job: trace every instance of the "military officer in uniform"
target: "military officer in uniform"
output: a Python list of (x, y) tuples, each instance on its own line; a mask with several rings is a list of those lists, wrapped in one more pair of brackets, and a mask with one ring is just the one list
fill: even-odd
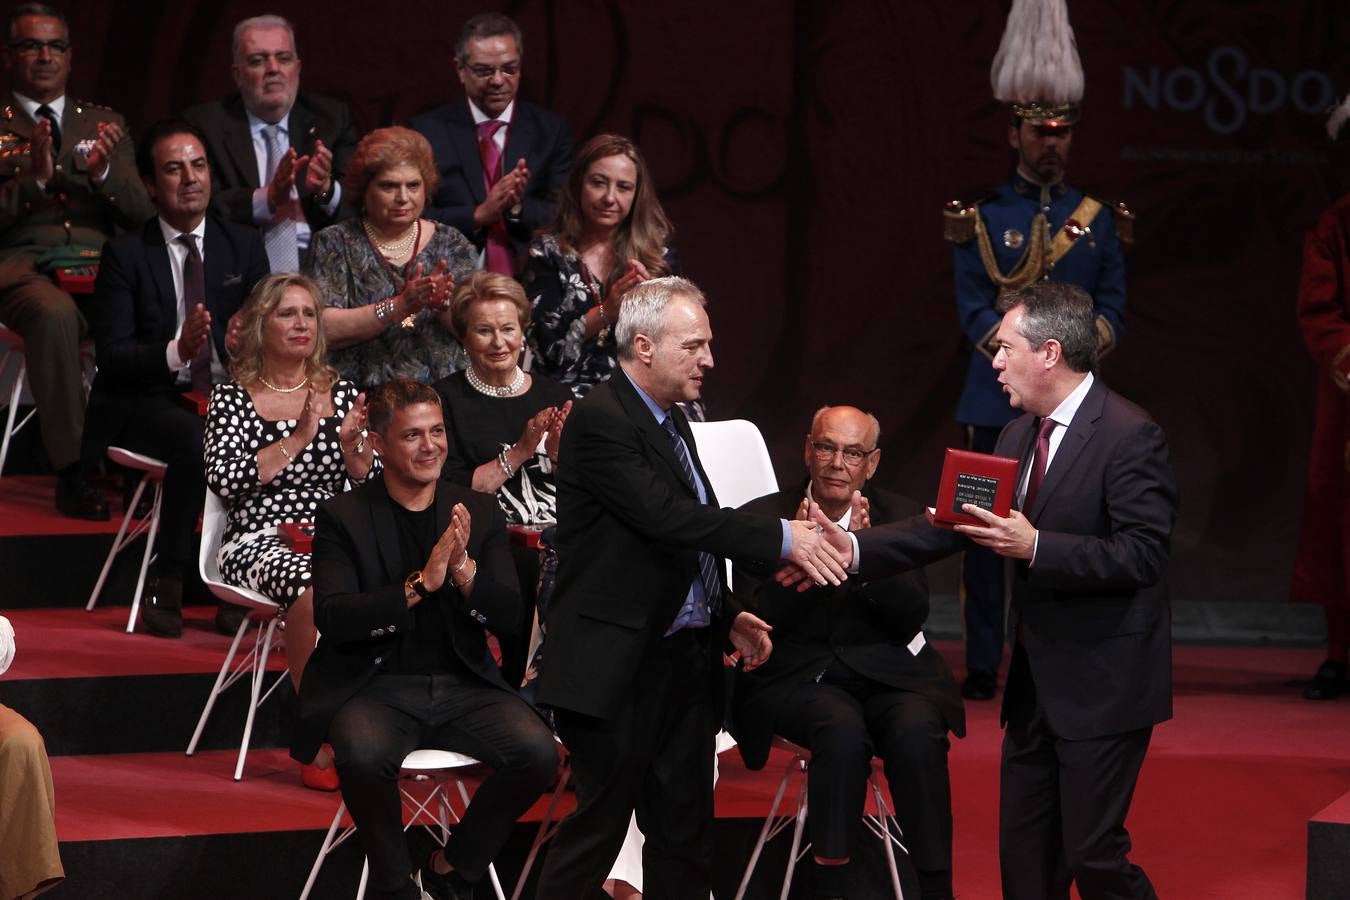
[[(944, 211), (944, 236), (954, 244), (955, 293), (961, 327), (974, 348), (956, 419), (965, 426), (968, 449), (991, 453), (1002, 428), (1016, 417), (990, 363), (998, 348), (994, 339), (1002, 317), (996, 307), (1000, 297), (1043, 279), (1082, 286), (1094, 299), (1099, 355), (1113, 348), (1124, 326), (1125, 286), (1122, 246), (1131, 243), (1133, 216), (1124, 205), (1105, 202), (1065, 183), (1065, 171), (1084, 89), (1081, 68), (1064, 13), (1064, 28), (1013, 45), (1038, 49), (1037, 60), (1017, 60), (1001, 48), (992, 66), (995, 95), (1012, 108), (1008, 139), (1016, 160), (1012, 179), (975, 204), (951, 201)], [(1004, 641), (1004, 561), (990, 550), (975, 548), (965, 553), (963, 576), (967, 675), (961, 690), (968, 699), (991, 699), (995, 694)], [(1044, 52), (1049, 42), (1068, 34), (1068, 45), (1059, 53)], [(1008, 32), (1020, 27), (1017, 6), (1009, 19)]]
[(132, 146), (124, 119), (114, 111), (65, 95), (72, 53), (66, 21), (57, 9), (46, 3), (23, 3), (11, 13), (3, 59), (13, 93), (0, 111), (0, 322), (24, 338), (29, 380), (48, 457), (58, 476), (55, 505), (65, 515), (90, 519), (108, 519), (108, 507), (81, 475), (80, 455), (84, 410), (79, 343), (87, 328), (72, 296), (38, 268), (38, 261), (55, 249), (87, 247), (93, 259), (106, 239), (153, 216), (155, 211), (135, 171)]

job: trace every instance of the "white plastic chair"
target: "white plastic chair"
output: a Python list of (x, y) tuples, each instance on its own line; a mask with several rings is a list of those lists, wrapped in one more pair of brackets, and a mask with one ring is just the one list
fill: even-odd
[[(414, 751), (405, 758), (401, 767), (399, 788), (404, 808), (410, 815), (404, 830), (419, 824), (428, 830), (442, 847), (448, 842), (451, 824), (459, 822), (470, 800), (463, 779), (482, 772), (482, 763), (466, 755), (444, 750), (423, 749)], [(338, 833), (346, 808), (344, 802), (340, 802), (299, 899), (307, 900), (326, 856), (354, 834), (356, 830), (355, 824), (348, 825)], [(365, 859), (355, 900), (363, 900), (369, 876), (369, 862)], [(494, 866), (489, 865), (488, 872), (497, 900), (506, 900)], [(417, 797), (408, 784), (431, 784), (431, 790), (423, 797)], [(450, 786), (455, 788), (462, 805), (458, 811), (452, 802)]]
[[(142, 471), (142, 476), (125, 511), (118, 531), (86, 606), (86, 611), (92, 611), (98, 599), (116, 556), (134, 539), (144, 533), (147, 538), (126, 628), (128, 634), (133, 633), (138, 615), (149, 564), (152, 560), (154, 544), (159, 528), (162, 502), (163, 482), (167, 464), (161, 460), (118, 447), (109, 447), (107, 453), (109, 460), (130, 469)], [(154, 491), (150, 516), (131, 525), (135, 511), (148, 485)]]
[[(810, 751), (779, 737), (774, 737), (773, 747), (793, 752), (793, 758), (786, 768), (734, 899), (743, 899), (765, 844), (790, 824), (794, 824), (791, 849), (780, 893), (780, 900), (788, 898), (796, 864), (808, 853), (811, 844), (802, 845), (802, 838), (808, 812), (808, 786)], [(868, 813), (864, 807), (863, 823), (883, 843), (895, 900), (903, 900), (894, 847), (908, 853), (900, 839), (901, 831), (880, 787), (876, 773), (878, 761), (874, 759), (869, 771), (868, 788), (876, 807), (876, 813)], [(797, 800), (795, 813), (779, 816), (778, 811), (789, 783), (797, 775)]]
[[(36, 409), (30, 410), (16, 423), (20, 401), (27, 383), (26, 350), (22, 335), (0, 324), (0, 342), (5, 345), (0, 356), (0, 381), (4, 378), (12, 360), (16, 363), (7, 399), (0, 405), (6, 412), (3, 434), (0, 438), (0, 475), (2, 475), (11, 442), (13, 436), (31, 420), (36, 413)], [(93, 345), (91, 341), (83, 341), (80, 345), (82, 376), (84, 391), (87, 398), (91, 379), (88, 373), (94, 369)]]
[[(270, 652), (282, 643), (278, 625), (284, 626), (284, 612), (278, 604), (261, 594), (246, 588), (230, 585), (221, 579), (217, 558), (227, 515), (219, 496), (208, 487), (205, 496), (199, 559), (199, 573), (203, 582), (217, 599), (244, 607), (248, 613), (241, 621), (212, 688), (186, 751), (187, 756), (193, 756), (217, 697), (247, 673), (250, 679), (250, 703), (233, 778), (241, 781), (247, 751), (257, 710), (286, 678), (289, 671), (283, 672), (264, 693), (262, 688)], [(255, 628), (252, 649), (236, 663), (236, 653), (246, 633)]]
[[(764, 439), (756, 426), (747, 420), (737, 419), (712, 422), (689, 422), (699, 456), (719, 503), (724, 507), (738, 507), (751, 500), (777, 491), (778, 487), (772, 463)], [(731, 565), (728, 560), (726, 576), (731, 584)]]

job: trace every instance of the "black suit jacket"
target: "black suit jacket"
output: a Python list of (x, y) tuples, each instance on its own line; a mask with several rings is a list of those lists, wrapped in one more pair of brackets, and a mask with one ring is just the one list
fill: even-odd
[[(317, 514), (312, 559), (315, 622), (321, 637), (303, 675), (300, 697), (300, 722), (292, 744), (292, 756), (301, 761), (312, 761), (336, 712), (378, 673), (385, 654), (414, 623), (402, 586), (407, 576), (425, 564), (425, 559), (403, 559), (393, 505), (381, 475), (319, 506)], [(472, 517), (468, 553), (479, 564), (471, 595), (465, 598), (448, 580), (438, 594), (456, 656), (487, 685), (509, 691), (488, 651), (485, 629), (508, 636), (518, 628), (521, 601), (503, 518), (494, 497), (442, 481), (437, 482), (435, 500), (437, 533), (448, 527), (454, 504), (463, 503)]]
[[(1172, 717), (1170, 611), (1164, 577), (1178, 497), (1163, 431), (1142, 410), (1096, 381), (1092, 386), (1064, 436), (1027, 517), (1040, 532), (1034, 565), (1014, 561), (1009, 627), (1025, 648), (1036, 693), (1056, 734), (1070, 740), (1090, 739), (1147, 727)], [(860, 575), (864, 580), (931, 561), (968, 546), (966, 539), (916, 518), (859, 532)], [(1000, 435), (995, 454), (1022, 459), (1018, 483), (1031, 457), (1037, 430), (1035, 417), (1026, 414), (1010, 423)], [(1004, 695), (1003, 716), (1027, 699), (1029, 686), (1010, 679)]]
[[(236, 91), (223, 100), (202, 104), (183, 112), (182, 117), (204, 134), (213, 182), (213, 203), (221, 213), (232, 221), (256, 227), (253, 212), (253, 192), (261, 186), (256, 155), (242, 98)], [(333, 152), (333, 179), (340, 183), (358, 144), (358, 135), (346, 104), (331, 98), (299, 92), (290, 112), (288, 134), (291, 147), (301, 156), (310, 154), (319, 139)], [(311, 230), (315, 232), (339, 220), (346, 204), (331, 217), (312, 196), (302, 199), (305, 216)]]
[[(548, 637), (540, 677), (539, 703), (607, 719), (629, 696), (644, 689), (635, 679), (647, 648), (671, 626), (698, 574), (698, 552), (770, 563), (779, 557), (783, 535), (778, 520), (718, 508), (686, 420), (677, 407), (671, 412), (709, 494), (709, 504), (700, 504), (694, 487), (688, 483), (669, 439), (622, 370), (574, 405), (562, 437), (558, 473), (558, 574), (548, 616)], [(734, 597), (726, 592), (715, 628), (723, 637), (737, 610)], [(720, 653), (710, 662), (720, 668)]]
[[(86, 426), (84, 459), (101, 458), (111, 435), (116, 433), (120, 411), (136, 404), (143, 395), (175, 391), (176, 375), (168, 367), (165, 349), (176, 333), (179, 298), (175, 291), (169, 253), (157, 218), (150, 219), (138, 230), (105, 243), (93, 297), (85, 309), (98, 360), (98, 372), (91, 390)], [(258, 280), (268, 274), (268, 262), (259, 231), (223, 221), (212, 213), (207, 215), (203, 252), (206, 304), (212, 319), (212, 338), (218, 359), (228, 360), (225, 341), (229, 318), (238, 311)]]
[[(813, 681), (836, 657), (863, 676), (881, 684), (922, 695), (934, 702), (952, 733), (965, 736), (965, 715), (957, 684), (941, 655), (928, 643), (915, 656), (907, 648), (929, 616), (929, 584), (922, 568), (863, 583), (851, 579), (838, 587), (814, 587), (804, 592), (782, 588), (772, 580), (738, 568), (734, 577), (737, 595), (745, 598), (746, 607), (773, 626), (774, 650), (766, 664), (750, 672), (738, 670), (734, 696), (733, 731), (746, 766), (759, 770), (767, 761), (776, 719), (797, 686)], [(918, 511), (917, 505), (897, 495), (868, 485), (863, 492), (870, 502), (871, 522), (880, 525)], [(795, 516), (805, 489), (767, 495), (742, 506), (743, 511), (788, 518)]]
[[(525, 247), (536, 231), (551, 226), (556, 212), (556, 201), (572, 164), (573, 148), (571, 129), (562, 117), (517, 98), (502, 158), (503, 170), (510, 170), (523, 157), (531, 173), (519, 217), (506, 222), (519, 258), (523, 258)], [(409, 118), (408, 126), (424, 134), (432, 146), (441, 182), (425, 212), (428, 217), (452, 225), (482, 250), (488, 231), (473, 224), (474, 209), (487, 197), (476, 129), (467, 100), (461, 99)]]

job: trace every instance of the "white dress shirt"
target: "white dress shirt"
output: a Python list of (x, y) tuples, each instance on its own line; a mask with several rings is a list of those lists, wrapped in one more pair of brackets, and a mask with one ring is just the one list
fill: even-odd
[[(271, 124), (257, 117), (251, 111), (245, 110), (254, 151), (260, 187), (253, 192), (253, 213), (255, 224), (266, 225), (290, 219), (296, 222), (297, 249), (302, 257), (310, 242), (311, 232), (299, 199), (299, 177), (292, 186), (289, 200), (275, 211), (271, 210), (268, 198), (267, 141), (263, 131)], [(332, 198), (323, 208), (330, 215), (335, 213), (341, 201), (341, 186), (334, 178)], [(289, 113), (277, 122), (283, 147), (290, 147), (289, 130)]]
[[(183, 309), (184, 269), (188, 253), (188, 246), (176, 239), (183, 234), (190, 233), (196, 236), (196, 243), (204, 263), (206, 254), (205, 241), (205, 216), (191, 232), (180, 232), (160, 217), (157, 221), (166, 244), (174, 289), (176, 324), (174, 336), (166, 346), (166, 362), (171, 372), (176, 372), (176, 381), (184, 383), (190, 380), (189, 366), (191, 361), (183, 361), (179, 355), (177, 345), (185, 322)], [(218, 358), (214, 342), (208, 334), (207, 340), (211, 350), (211, 370), (213, 383), (222, 383), (227, 380), (224, 366)]]

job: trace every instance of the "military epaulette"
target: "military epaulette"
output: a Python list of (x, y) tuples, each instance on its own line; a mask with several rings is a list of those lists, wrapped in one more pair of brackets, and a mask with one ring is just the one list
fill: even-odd
[(956, 199), (946, 202), (943, 211), (943, 235), (945, 240), (953, 243), (962, 244), (974, 239), (976, 235), (976, 224), (979, 214), (979, 206), (987, 197), (970, 204)]
[(1122, 201), (1113, 202), (1096, 195), (1090, 195), (1112, 213), (1114, 225), (1119, 241), (1127, 248), (1132, 246), (1134, 241), (1134, 229), (1135, 213)]
[(115, 112), (111, 107), (93, 102), (81, 100), (76, 100), (74, 109), (77, 114), (81, 114), (85, 109), (98, 110), (109, 112)]

